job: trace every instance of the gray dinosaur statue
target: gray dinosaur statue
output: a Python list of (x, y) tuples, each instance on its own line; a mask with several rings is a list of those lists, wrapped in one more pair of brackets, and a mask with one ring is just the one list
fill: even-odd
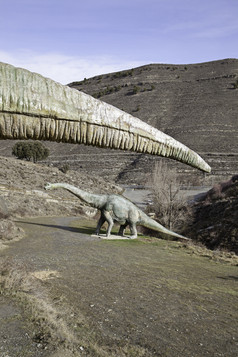
[(124, 197), (117, 194), (96, 194), (90, 193), (66, 183), (48, 183), (44, 186), (46, 190), (51, 190), (61, 188), (65, 189), (73, 194), (85, 202), (92, 207), (96, 208), (102, 212), (96, 228), (96, 235), (100, 235), (100, 230), (105, 221), (108, 225), (106, 236), (110, 236), (114, 221), (120, 223), (119, 235), (123, 237), (126, 227), (129, 225), (131, 233), (131, 238), (137, 238), (137, 225), (141, 225), (159, 232), (184, 240), (188, 240), (188, 238), (167, 229), (157, 222), (149, 217), (133, 203)]
[(199, 155), (184, 145), (167, 135), (136, 118), (112, 106), (74, 89), (62, 85), (35, 73), (0, 62), (0, 139), (23, 139), (44, 140), (69, 143), (81, 143), (101, 147), (126, 150), (162, 156), (177, 160), (209, 173), (211, 168)]

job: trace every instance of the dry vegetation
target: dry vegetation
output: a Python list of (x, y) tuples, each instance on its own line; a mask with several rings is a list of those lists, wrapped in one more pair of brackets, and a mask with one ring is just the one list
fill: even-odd
[(234, 253), (238, 254), (238, 182), (238, 176), (236, 175), (229, 180), (216, 185), (209, 191), (201, 197), (199, 201), (194, 203), (193, 210), (193, 220), (190, 226), (187, 230), (194, 241), (202, 243), (208, 248), (213, 250), (220, 249), (234, 252)]
[[(148, 187), (152, 190), (152, 203), (147, 208), (147, 213), (165, 227), (175, 232), (181, 233), (190, 221), (192, 212), (185, 196), (181, 192), (181, 185), (175, 168), (169, 167), (162, 160), (156, 164), (148, 183)], [(160, 236), (162, 235), (148, 229), (143, 229), (143, 232), (149, 234), (150, 231), (152, 236)]]
[(15, 299), (23, 308), (28, 319), (33, 324), (33, 328), (31, 332), (31, 339), (37, 344), (37, 348), (43, 351), (43, 356), (60, 357), (69, 357), (73, 356), (78, 357), (88, 356), (107, 357), (119, 357), (134, 356), (141, 357), (146, 356), (146, 350), (138, 346), (118, 346), (115, 350), (100, 346), (100, 344), (94, 332), (87, 324), (83, 316), (76, 315), (74, 310), (68, 305), (64, 299), (55, 299), (50, 296), (49, 286), (43, 282), (52, 278), (58, 277), (58, 273), (54, 271), (47, 271), (31, 272), (27, 265), (8, 258), (4, 259), (0, 258), (0, 295), (8, 296)]
[(11, 240), (17, 240), (24, 236), (24, 231), (20, 228), (16, 226), (9, 213), (5, 200), (1, 197), (0, 198), (0, 251), (5, 248), (7, 246), (3, 243)]
[[(37, 342), (39, 347), (44, 348), (49, 347), (53, 350), (53, 346), (57, 346), (61, 345), (63, 349), (73, 351), (77, 343), (74, 335), (67, 324), (67, 316), (70, 316), (70, 312), (63, 309), (50, 299), (49, 294), (37, 277), (36, 279), (37, 273), (30, 273), (29, 269), (23, 264), (11, 259), (1, 259), (0, 280), (0, 293), (6, 295), (15, 297), (25, 309), (29, 318), (34, 323), (34, 330), (31, 337), (33, 341)], [(49, 276), (49, 273), (43, 277)]]
[[(188, 202), (187, 197), (181, 192), (181, 185), (178, 180), (178, 176), (175, 169), (168, 168), (167, 165), (162, 163), (156, 165), (148, 185), (152, 188), (152, 204), (147, 207), (147, 212), (151, 215), (163, 225), (167, 228), (182, 234), (192, 239), (194, 244), (202, 245), (214, 251), (231, 252), (238, 255), (238, 175), (234, 175), (230, 180), (214, 185), (212, 189), (205, 193), (200, 195), (198, 199)], [(156, 233), (147, 229), (141, 229), (144, 233), (156, 236)]]

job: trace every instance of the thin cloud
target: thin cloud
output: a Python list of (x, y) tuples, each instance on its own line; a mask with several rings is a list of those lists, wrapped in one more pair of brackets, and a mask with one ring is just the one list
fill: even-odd
[(40, 54), (33, 53), (30, 51), (23, 51), (16, 54), (0, 51), (0, 62), (4, 62), (36, 72), (46, 77), (50, 78), (63, 84), (66, 84), (75, 81), (77, 81), (97, 75), (118, 71), (139, 66), (145, 64), (139, 61), (124, 61), (116, 58), (107, 56), (93, 57), (86, 57), (88, 58), (69, 56), (54, 53)]
[(238, 33), (238, 25), (236, 24), (232, 24), (230, 25), (222, 25), (215, 27), (208, 27), (193, 34), (193, 37), (202, 38), (206, 39), (207, 38), (211, 39), (220, 38), (225, 38), (226, 36), (237, 35)]

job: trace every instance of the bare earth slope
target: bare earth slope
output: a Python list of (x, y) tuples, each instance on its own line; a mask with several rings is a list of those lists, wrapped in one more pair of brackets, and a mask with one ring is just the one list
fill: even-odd
[(69, 171), (65, 174), (56, 168), (40, 164), (33, 164), (33, 163), (6, 157), (0, 157), (0, 197), (4, 202), (10, 215), (15, 216), (27, 216), (76, 214), (95, 213), (95, 210), (91, 210), (90, 207), (86, 207), (82, 202), (71, 194), (64, 190), (58, 190), (51, 193), (45, 191), (44, 187), (47, 182), (66, 182), (91, 192), (103, 193), (104, 192), (114, 192), (116, 193), (120, 191), (119, 187), (111, 184), (100, 178), (94, 177), (79, 171)]

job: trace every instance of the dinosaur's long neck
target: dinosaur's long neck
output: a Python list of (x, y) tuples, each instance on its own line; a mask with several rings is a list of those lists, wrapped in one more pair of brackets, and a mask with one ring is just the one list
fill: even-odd
[(185, 240), (189, 240), (189, 238), (187, 238), (168, 229), (167, 229), (157, 222), (149, 217), (144, 213), (142, 215), (140, 224), (146, 227), (162, 233), (179, 238)]
[(67, 190), (91, 206), (99, 209), (102, 208), (106, 201), (106, 197), (108, 196), (101, 194), (92, 194), (88, 192), (75, 187), (69, 184), (65, 183), (54, 183), (56, 184), (52, 184), (51, 187), (52, 189), (63, 188)]
[(117, 108), (102, 102), (82, 92), (62, 85), (35, 73), (6, 64), (0, 62), (0, 139), (18, 139), (48, 140), (52, 141), (83, 144), (115, 149), (128, 150), (171, 158), (208, 172), (212, 171), (210, 166), (197, 154), (176, 140), (146, 123)]

